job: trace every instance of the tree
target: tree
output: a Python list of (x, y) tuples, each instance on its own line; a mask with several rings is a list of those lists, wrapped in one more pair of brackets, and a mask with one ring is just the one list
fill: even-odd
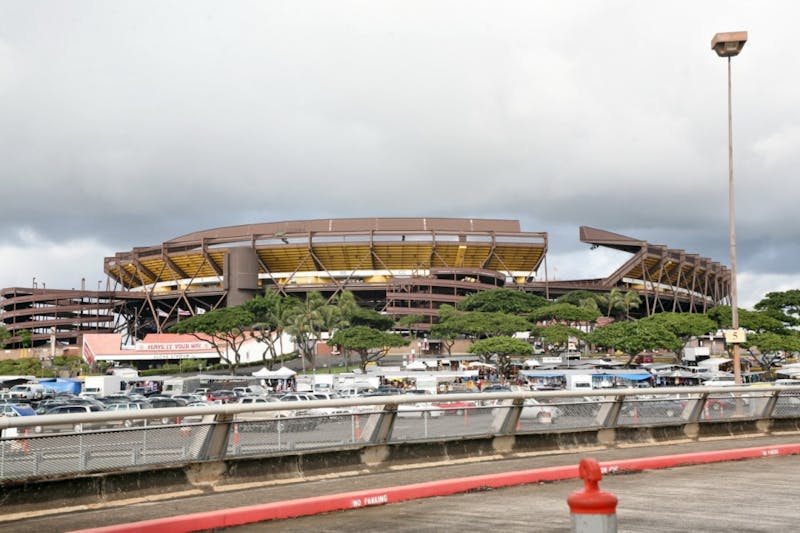
[(630, 321), (630, 311), (639, 307), (641, 303), (640, 295), (635, 290), (630, 290), (624, 293), (619, 288), (614, 288), (608, 294), (603, 297), (598, 296), (605, 307), (607, 317), (624, 318)]
[(716, 331), (717, 327), (716, 322), (704, 314), (663, 312), (655, 314), (638, 321), (644, 323), (650, 322), (658, 324), (667, 329), (680, 339), (682, 348), (693, 337), (698, 337)]
[(531, 331), (533, 336), (539, 338), (546, 352), (550, 352), (550, 345), (562, 348), (569, 342), (570, 337), (575, 337), (579, 339), (585, 338), (586, 334), (579, 330), (563, 324), (551, 324), (546, 326), (534, 326)]
[(469, 352), (480, 356), (483, 362), (488, 364), (496, 355), (496, 364), (501, 375), (506, 376), (509, 374), (509, 369), (512, 355), (527, 357), (533, 354), (533, 348), (527, 341), (506, 336), (497, 336), (477, 341), (470, 346)]
[(389, 333), (364, 326), (353, 326), (335, 332), (331, 339), (332, 343), (346, 350), (352, 350), (359, 354), (361, 371), (366, 373), (366, 367), (368, 363), (380, 360), (387, 354), (390, 348), (407, 345), (407, 341), (401, 335)]
[(254, 315), (254, 323), (251, 329), (252, 338), (265, 345), (262, 355), (262, 361), (267, 368), (271, 370), (278, 357), (278, 352), (283, 353), (281, 342), (284, 331), (300, 302), (295, 298), (281, 295), (276, 291), (269, 289), (263, 295), (259, 295), (243, 304), (244, 308)]
[(629, 356), (626, 366), (630, 365), (636, 355), (645, 350), (665, 349), (675, 351), (679, 350), (682, 345), (680, 339), (664, 326), (656, 322), (639, 320), (612, 323), (596, 329), (592, 332), (586, 335), (586, 340), (595, 345), (621, 351)]
[(370, 309), (359, 308), (351, 314), (349, 318), (349, 322), (350, 326), (364, 326), (383, 331), (391, 329), (394, 325), (394, 320), (389, 316)]
[(599, 315), (603, 315), (601, 314), (597, 299), (593, 297), (584, 299), (579, 301), (579, 307), (592, 311)]
[(546, 320), (570, 324), (583, 323), (594, 323), (601, 315), (600, 311), (595, 311), (567, 303), (556, 303), (540, 307), (527, 315), (533, 323)]
[(30, 330), (24, 329), (17, 332), (18, 337), (19, 335), (21, 346), (24, 348), (30, 348), (32, 345), (32, 333)]
[(420, 314), (412, 314), (410, 315), (406, 315), (397, 320), (396, 325), (397, 328), (406, 329), (412, 332), (415, 339), (419, 330), (415, 326), (424, 322), (426, 318)]
[[(786, 328), (784, 323), (765, 312), (752, 311), (739, 309), (739, 325), (746, 330), (757, 333), (768, 331), (779, 333), (785, 332)], [(724, 329), (730, 328), (732, 324), (731, 306), (716, 306), (707, 312), (707, 316), (716, 322), (719, 328)]]
[(339, 327), (343, 328), (351, 326), (350, 319), (360, 308), (355, 298), (354, 294), (350, 291), (345, 290), (338, 293), (331, 304), (336, 306), (339, 311), (341, 321)]
[(0, 324), (0, 348), (4, 347), (7, 341), (11, 336), (10, 332), (8, 330), (5, 325)]
[(770, 292), (761, 300), (755, 304), (754, 309), (764, 313), (773, 318), (779, 320), (788, 326), (795, 326), (800, 325), (800, 290), (796, 289), (780, 292)]
[(511, 314), (519, 314), (531, 312), (534, 309), (548, 303), (546, 299), (540, 296), (513, 289), (503, 288), (484, 291), (471, 294), (462, 300), (456, 305), (458, 309), (464, 311), (499, 312)]
[(453, 319), (457, 328), (463, 333), (472, 337), (477, 338), (500, 336), (510, 336), (517, 332), (523, 332), (530, 331), (531, 325), (524, 317), (498, 312), (481, 312), (477, 311), (463, 314)]
[(794, 330), (787, 330), (785, 334), (780, 334), (768, 331), (749, 335), (744, 346), (766, 372), (772, 375), (772, 368), (779, 365), (782, 361), (780, 352), (795, 352), (800, 351), (800, 334)]
[(317, 292), (310, 292), (294, 309), (286, 328), (287, 332), (293, 335), (302, 359), (304, 372), (307, 362), (314, 368), (316, 344), (324, 327), (324, 320), (320, 309), (327, 304), (321, 294)]
[(439, 316), (439, 322), (435, 324), (431, 327), (430, 332), (432, 339), (441, 340), (447, 352), (448, 356), (452, 355), (452, 348), (455, 343), (455, 339), (462, 333), (457, 320), (461, 313), (457, 312), (454, 307), (448, 304), (443, 304), (438, 308)]
[(251, 312), (240, 306), (235, 306), (213, 310), (202, 314), (195, 315), (176, 324), (169, 330), (174, 333), (190, 334), (199, 340), (207, 342), (210, 340), (221, 359), (231, 370), (235, 374), (241, 361), (241, 355), (240, 350), (245, 341), (250, 338), (249, 331), (254, 322), (254, 317)]
[(624, 295), (622, 302), (626, 320), (630, 320), (631, 318), (630, 311), (634, 309), (638, 309), (641, 304), (641, 300), (640, 296), (637, 291), (629, 290)]
[(566, 303), (581, 307), (588, 307), (583, 303), (590, 301), (594, 303), (594, 307), (598, 308), (605, 300), (604, 296), (595, 292), (586, 290), (574, 290), (576, 291), (571, 291), (557, 298), (555, 303)]

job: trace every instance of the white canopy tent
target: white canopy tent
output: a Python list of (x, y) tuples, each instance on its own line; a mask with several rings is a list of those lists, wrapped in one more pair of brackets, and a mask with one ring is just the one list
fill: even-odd
[(267, 379), (287, 379), (295, 376), (296, 372), (284, 366), (281, 367), (281, 368), (275, 371), (270, 371), (265, 367), (251, 374), (252, 376)]

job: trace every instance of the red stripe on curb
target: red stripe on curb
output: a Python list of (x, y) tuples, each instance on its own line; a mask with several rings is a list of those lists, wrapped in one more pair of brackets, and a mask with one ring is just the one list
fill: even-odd
[[(167, 530), (173, 533), (187, 533), (279, 519), (283, 519), (438, 496), (445, 496), (482, 488), (493, 488), (578, 478), (578, 466), (574, 465), (496, 474), (490, 474), (392, 487), (357, 491), (346, 493), (278, 502), (207, 512), (80, 530), (71, 533), (159, 533)], [(766, 457), (800, 454), (800, 444), (783, 445), (672, 455), (604, 462), (599, 463), (604, 474), (669, 468), (679, 466)]]

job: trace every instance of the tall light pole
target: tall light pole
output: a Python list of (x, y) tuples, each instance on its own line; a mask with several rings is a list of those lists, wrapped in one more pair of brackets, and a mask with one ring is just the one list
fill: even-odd
[(730, 259), (731, 263), (730, 292), (732, 317), (731, 330), (730, 334), (726, 335), (726, 342), (732, 343), (733, 353), (734, 380), (736, 384), (742, 384), (739, 348), (739, 343), (745, 340), (739, 332), (737, 283), (736, 278), (736, 248), (735, 225), (735, 207), (733, 161), (732, 126), (731, 81), (731, 58), (739, 54), (747, 40), (747, 31), (716, 33), (711, 42), (711, 48), (721, 57), (727, 58), (728, 68), (728, 155), (729, 177), (729, 214), (730, 236)]

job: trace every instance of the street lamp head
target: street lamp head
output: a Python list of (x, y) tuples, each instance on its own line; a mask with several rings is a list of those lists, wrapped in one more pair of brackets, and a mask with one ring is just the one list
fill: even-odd
[(717, 33), (713, 38), (711, 42), (711, 48), (721, 57), (732, 57), (739, 54), (747, 40), (747, 31), (735, 32)]

